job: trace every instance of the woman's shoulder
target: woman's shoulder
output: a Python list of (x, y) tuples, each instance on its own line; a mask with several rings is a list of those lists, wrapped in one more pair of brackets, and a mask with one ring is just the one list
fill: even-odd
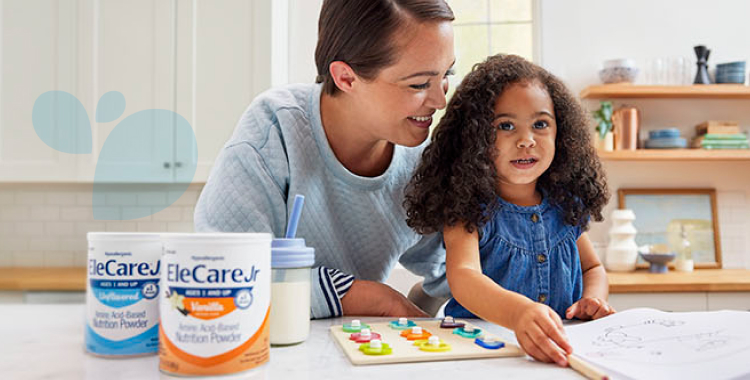
[(311, 110), (311, 99), (315, 92), (319, 92), (319, 85), (313, 84), (291, 84), (270, 89), (258, 95), (247, 108), (242, 115), (234, 131), (232, 138), (228, 141), (227, 145), (234, 145), (240, 143), (247, 143), (257, 148), (261, 148), (270, 140), (274, 140), (284, 135), (283, 126), (290, 126), (309, 125)]

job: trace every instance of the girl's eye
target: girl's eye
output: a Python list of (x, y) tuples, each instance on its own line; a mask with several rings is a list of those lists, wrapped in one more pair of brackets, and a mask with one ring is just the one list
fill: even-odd
[(445, 76), (445, 77), (455, 75), (455, 69), (452, 67), (446, 71)]
[(411, 88), (418, 90), (423, 90), (429, 88), (430, 83), (429, 81), (422, 84), (410, 85)]
[(536, 121), (533, 126), (536, 129), (543, 129), (548, 127), (549, 125), (550, 124), (546, 121), (545, 121), (539, 120), (541, 121)]
[(507, 131), (513, 130), (514, 128), (513, 124), (508, 122), (502, 122), (498, 125), (498, 129), (502, 130)]

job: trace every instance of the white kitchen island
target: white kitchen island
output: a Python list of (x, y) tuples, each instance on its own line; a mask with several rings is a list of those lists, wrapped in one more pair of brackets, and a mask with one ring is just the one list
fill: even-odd
[[(158, 371), (158, 356), (121, 359), (106, 359), (90, 356), (84, 352), (83, 333), (85, 308), (84, 304), (62, 305), (42, 305), (0, 304), (0, 378), (17, 380), (24, 379), (120, 379), (137, 380), (173, 378)], [(361, 380), (365, 379), (392, 380), (432, 380), (445, 379), (468, 380), (497, 379), (583, 379), (580, 375), (571, 369), (540, 363), (522, 357), (492, 359), (362, 366), (353, 366), (330, 335), (328, 327), (344, 323), (343, 319), (313, 320), (309, 339), (302, 344), (285, 347), (271, 347), (271, 362), (258, 369), (239, 375), (218, 377), (222, 379), (324, 379)], [(499, 336), (509, 336), (510, 331), (482, 321), (471, 322)], [(362, 318), (364, 322), (388, 321), (393, 318)]]

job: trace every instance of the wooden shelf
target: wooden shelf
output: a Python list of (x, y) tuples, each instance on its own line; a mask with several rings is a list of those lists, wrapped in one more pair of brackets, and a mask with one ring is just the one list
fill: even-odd
[(627, 84), (608, 84), (604, 85), (595, 85), (585, 88), (579, 96), (583, 99), (624, 98), (676, 98), (729, 99), (750, 99), (750, 86), (738, 84), (724, 84), (702, 85), (680, 86), (647, 86)]
[(667, 273), (661, 274), (652, 274), (645, 270), (640, 270), (633, 272), (608, 272), (607, 275), (611, 293), (673, 292), (750, 292), (750, 271), (742, 269), (697, 269), (692, 272), (678, 272), (671, 270)]
[(693, 149), (640, 149), (636, 150), (600, 151), (598, 153), (600, 158), (605, 161), (750, 161), (750, 149), (738, 150), (715, 150)]
[(0, 290), (23, 291), (82, 291), (86, 290), (86, 267), (46, 268), (30, 268), (0, 268)]

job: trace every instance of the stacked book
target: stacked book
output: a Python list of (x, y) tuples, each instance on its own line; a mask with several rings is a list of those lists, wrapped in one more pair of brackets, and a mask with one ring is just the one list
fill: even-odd
[(696, 136), (693, 140), (692, 145), (693, 148), (711, 149), (749, 149), (750, 145), (746, 134), (742, 133), (737, 122), (727, 121), (707, 121), (696, 126)]

